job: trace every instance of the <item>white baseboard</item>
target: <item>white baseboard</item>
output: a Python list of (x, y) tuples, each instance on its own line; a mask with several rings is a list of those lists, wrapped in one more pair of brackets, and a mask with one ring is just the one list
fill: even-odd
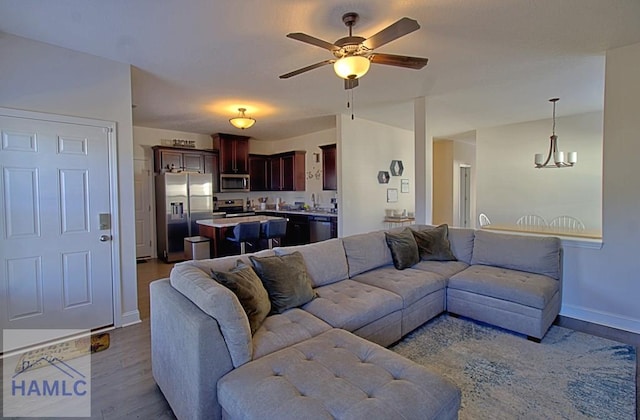
[(563, 304), (560, 315), (563, 316), (601, 325), (626, 331), (637, 334), (640, 334), (640, 320), (624, 317), (614, 314), (572, 305)]
[(140, 314), (138, 310), (133, 311), (127, 312), (122, 314), (120, 327), (125, 327), (131, 325), (136, 324), (141, 322)]

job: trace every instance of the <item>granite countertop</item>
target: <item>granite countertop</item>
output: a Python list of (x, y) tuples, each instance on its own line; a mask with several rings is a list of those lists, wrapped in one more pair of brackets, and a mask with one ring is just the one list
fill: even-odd
[(205, 219), (196, 221), (197, 224), (211, 227), (218, 228), (233, 227), (240, 223), (251, 222), (259, 222), (264, 223), (270, 220), (281, 219), (281, 217), (259, 215), (255, 216), (242, 216), (230, 218)]
[(266, 209), (264, 210), (256, 209), (253, 211), (264, 213), (287, 214), (305, 215), (312, 216), (338, 217), (338, 213), (332, 213), (328, 211), (320, 210), (311, 210), (307, 211), (301, 210), (284, 210)]

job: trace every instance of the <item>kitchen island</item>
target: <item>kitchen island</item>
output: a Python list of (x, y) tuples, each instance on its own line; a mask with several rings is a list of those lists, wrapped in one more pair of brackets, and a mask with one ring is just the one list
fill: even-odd
[(214, 259), (219, 256), (220, 241), (224, 240), (226, 229), (232, 228), (241, 223), (252, 222), (257, 222), (264, 223), (270, 220), (283, 219), (283, 217), (264, 215), (256, 215), (254, 216), (246, 216), (226, 218), (208, 219), (198, 220), (197, 223), (199, 226), (199, 235), (212, 239), (212, 249)]
[(289, 246), (300, 245), (317, 242), (337, 237), (337, 230), (338, 214), (319, 209), (315, 210), (309, 210), (268, 209), (264, 210), (259, 210), (259, 214), (270, 215), (276, 215), (286, 217), (289, 221), (287, 229), (287, 234), (284, 239), (284, 245)]

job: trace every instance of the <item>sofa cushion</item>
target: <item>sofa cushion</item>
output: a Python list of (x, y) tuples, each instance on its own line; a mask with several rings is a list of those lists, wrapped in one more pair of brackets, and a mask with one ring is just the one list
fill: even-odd
[(302, 255), (298, 251), (288, 255), (264, 257), (261, 258), (253, 256), (249, 257), (256, 271), (269, 295), (272, 307), (272, 313), (281, 313), (288, 309), (300, 306), (308, 302), (315, 297)]
[(269, 249), (250, 254), (238, 255), (223, 257), (212, 259), (196, 260), (192, 260), (181, 263), (197, 267), (208, 274), (213, 270), (222, 272), (231, 270), (236, 267), (238, 260), (240, 260), (247, 265), (251, 267), (250, 256), (263, 257), (276, 255), (273, 250)]
[(453, 275), (465, 269), (470, 265), (462, 261), (421, 261), (412, 267), (413, 269), (418, 270), (435, 273), (440, 275), (447, 279)]
[(478, 265), (472, 265), (466, 269), (450, 278), (448, 284), (448, 289), (457, 289), (516, 303), (539, 309), (544, 309), (559, 289), (561, 283), (550, 277), (533, 273), (497, 267)]
[(374, 232), (354, 235), (343, 238), (343, 243), (347, 259), (349, 272), (349, 277), (352, 277), (363, 272), (382, 266), (392, 264), (392, 257), (390, 251), (386, 243), (384, 231), (376, 231)]
[(474, 229), (464, 228), (448, 227), (448, 237), (451, 247), (451, 249), (457, 260), (470, 264), (472, 257), (474, 243), (475, 231)]
[(396, 269), (401, 270), (411, 267), (419, 261), (420, 257), (417, 243), (412, 232), (408, 227), (399, 232), (385, 232), (385, 240), (391, 252), (393, 263)]
[(560, 240), (556, 237), (541, 237), (495, 233), (478, 230), (475, 235), (473, 253), (471, 265), (478, 264), (501, 267), (545, 275), (560, 280)]
[(253, 337), (253, 358), (256, 359), (265, 355), (300, 342), (318, 335), (332, 328), (330, 325), (309, 313), (299, 308), (295, 308), (286, 311), (281, 314), (277, 314), (267, 317)]
[(238, 367), (252, 359), (252, 337), (248, 318), (237, 297), (232, 291), (213, 280), (209, 275), (209, 271), (205, 272), (189, 262), (175, 264), (170, 274), (170, 281), (172, 286), (189, 299), (205, 313), (215, 319), (218, 323), (228, 349), (234, 367)]
[(343, 244), (341, 239), (331, 239), (328, 240), (306, 245), (278, 248), (273, 249), (277, 255), (286, 255), (297, 251), (301, 253), (304, 259), (313, 287), (317, 287), (328, 284), (348, 278), (348, 269), (347, 260)]
[(408, 307), (420, 299), (436, 291), (444, 289), (446, 285), (446, 278), (436, 273), (418, 270), (411, 268), (404, 270), (397, 270), (389, 266), (385, 266), (357, 275), (352, 280), (371, 285), (394, 293), (402, 297), (403, 301), (403, 309)]
[(412, 232), (418, 247), (420, 259), (426, 261), (455, 261), (456, 259), (451, 250), (450, 243), (448, 239), (448, 226), (444, 224), (431, 229), (415, 230)]
[(269, 300), (269, 296), (260, 279), (252, 267), (242, 264), (228, 272), (211, 271), (211, 277), (218, 282), (234, 292), (248, 317), (252, 334), (254, 334), (271, 311), (271, 304)]
[(389, 350), (340, 329), (331, 329), (321, 335), (256, 360), (230, 372), (218, 381), (218, 399), (228, 418), (259, 419), (441, 419), (457, 418), (461, 400), (460, 391), (452, 382)]
[(400, 296), (390, 292), (373, 286), (347, 279), (339, 282), (317, 288), (318, 297), (305, 305), (302, 308), (336, 328), (342, 328), (353, 331), (396, 311), (402, 309), (402, 300)]

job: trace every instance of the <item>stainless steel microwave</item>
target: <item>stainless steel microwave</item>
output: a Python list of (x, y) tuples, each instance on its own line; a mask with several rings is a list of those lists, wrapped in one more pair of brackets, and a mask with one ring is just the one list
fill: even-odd
[(250, 191), (250, 178), (248, 174), (220, 174), (220, 192), (243, 192)]

